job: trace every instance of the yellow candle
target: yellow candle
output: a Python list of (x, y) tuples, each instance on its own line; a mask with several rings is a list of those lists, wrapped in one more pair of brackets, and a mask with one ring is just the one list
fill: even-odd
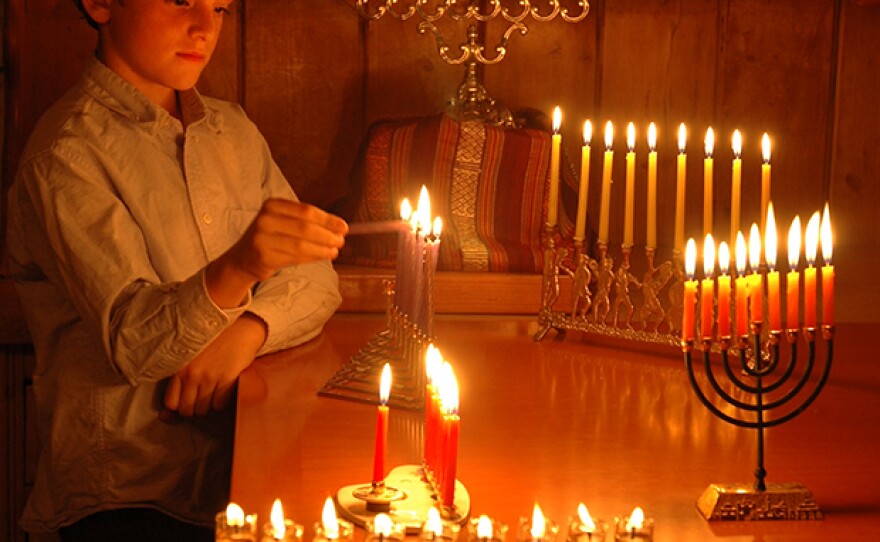
[(714, 133), (711, 127), (707, 131), (705, 141), (704, 178), (704, 202), (703, 225), (703, 233), (704, 237), (712, 232), (713, 214), (713, 165)]
[(781, 331), (781, 316), (779, 296), (779, 274), (776, 268), (777, 244), (777, 235), (775, 217), (772, 202), (768, 206), (767, 228), (765, 231), (765, 260), (768, 266), (767, 280), (769, 323), (771, 331)]
[(815, 266), (818, 244), (820, 224), (820, 216), (817, 210), (811, 217), (807, 225), (805, 235), (805, 256), (807, 267), (804, 272), (804, 327), (810, 329), (815, 329), (817, 317), (816, 304), (816, 270)]
[(800, 276), (798, 271), (801, 245), (801, 222), (799, 216), (795, 216), (790, 227), (788, 239), (789, 269), (786, 280), (787, 291), (786, 296), (786, 305), (787, 313), (786, 328), (789, 330), (797, 330), (799, 326), (799, 280)]
[(736, 332), (739, 337), (747, 336), (749, 332), (748, 325), (748, 290), (749, 278), (745, 276), (747, 257), (747, 252), (745, 238), (740, 230), (736, 236), (735, 255), (737, 274), (735, 281), (736, 326)]
[(649, 248), (656, 248), (657, 244), (656, 240), (657, 186), (657, 156), (656, 147), (657, 133), (655, 124), (652, 121), (649, 126), (648, 135), (648, 146), (649, 150), (648, 159), (648, 179), (647, 196), (648, 200), (647, 215), (647, 235), (646, 246)]
[(561, 135), (559, 131), (561, 123), (561, 112), (558, 106), (554, 109), (553, 120), (553, 134), (551, 140), (551, 155), (549, 196), (547, 222), (547, 227), (552, 227), (557, 224), (559, 191), (559, 177), (561, 142)]
[(584, 125), (584, 143), (582, 148), (581, 167), (580, 182), (578, 196), (578, 203), (575, 234), (574, 239), (581, 242), (585, 239), (586, 219), (587, 204), (588, 200), (589, 178), (590, 154), (591, 150), (590, 146), (592, 134), (592, 127), (591, 123), (588, 119)]
[(762, 171), (761, 198), (761, 228), (763, 232), (766, 228), (766, 219), (770, 197), (770, 184), (771, 180), (770, 157), (770, 140), (768, 134), (764, 133), (762, 139), (762, 152), (763, 156)]
[(677, 174), (676, 197), (675, 212), (674, 235), (674, 249), (680, 252), (684, 250), (684, 229), (686, 166), (687, 161), (686, 154), (686, 128), (684, 123), (681, 122), (678, 133), (678, 147), (679, 151), (677, 163)]
[(715, 248), (714, 241), (710, 233), (706, 236), (704, 244), (704, 278), (701, 282), (701, 337), (704, 339), (712, 339), (714, 298), (713, 287), (714, 286), (713, 275), (715, 263)]
[(821, 227), (821, 244), (824, 263), (822, 270), (823, 317), (822, 322), (824, 326), (830, 326), (834, 325), (834, 285), (835, 273), (832, 258), (832, 232), (830, 222), (829, 208), (827, 204), (824, 209)]
[(751, 303), (751, 319), (753, 323), (761, 323), (763, 320), (763, 277), (760, 271), (761, 247), (760, 234), (757, 225), (753, 223), (750, 231), (749, 240), (749, 256), (752, 273), (749, 282), (749, 295)]
[(625, 205), (624, 241), (622, 246), (629, 247), (633, 246), (634, 205), (634, 195), (635, 155), (634, 151), (635, 141), (635, 130), (634, 125), (631, 121), (627, 127), (627, 141), (628, 151), (626, 157)]
[(732, 166), (731, 207), (730, 232), (730, 243), (735, 242), (736, 235), (740, 228), (741, 206), (741, 165), (742, 137), (739, 130), (735, 130), (733, 136), (732, 147), (734, 155)]
[(608, 241), (611, 180), (613, 156), (613, 127), (611, 121), (607, 121), (605, 132), (605, 145), (606, 149), (604, 155), (602, 187), (600, 213), (600, 225), (598, 238), (600, 243), (608, 244)]

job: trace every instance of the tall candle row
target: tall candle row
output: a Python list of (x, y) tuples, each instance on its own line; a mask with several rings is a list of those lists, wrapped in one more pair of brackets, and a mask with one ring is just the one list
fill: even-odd
[(432, 343), (426, 351), (426, 412), (424, 457), (426, 474), (437, 489), (441, 505), (451, 508), (454, 504), (460, 425), (458, 384), (451, 364), (443, 358), (439, 350)]
[(442, 226), (442, 221), (439, 217), (431, 218), (431, 204), (427, 188), (422, 186), (415, 211), (407, 198), (402, 201), (400, 211), (401, 220), (408, 223), (409, 227), (401, 230), (398, 235), (398, 252), (395, 285), (395, 303), (401, 312), (407, 315), (411, 321), (427, 332), (433, 308), (428, 301), (427, 289), (431, 287), (430, 280), (436, 270), (439, 257), (439, 245)]

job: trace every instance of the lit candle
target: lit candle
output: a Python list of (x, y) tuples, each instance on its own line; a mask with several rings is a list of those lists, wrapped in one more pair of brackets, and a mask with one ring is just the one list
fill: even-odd
[(694, 340), (694, 319), (695, 303), (697, 283), (694, 279), (696, 260), (696, 246), (693, 238), (690, 238), (687, 243), (685, 254), (685, 269), (687, 277), (684, 287), (683, 312), (682, 321), (682, 335), (683, 341), (688, 342)]
[(219, 512), (215, 519), (215, 542), (256, 542), (257, 531), (256, 530), (256, 523), (257, 519), (256, 515), (245, 515), (244, 510), (237, 504), (231, 501), (225, 511)]
[(718, 278), (718, 333), (719, 337), (726, 338), (730, 337), (730, 299), (731, 279), (728, 273), (730, 262), (730, 256), (728, 244), (722, 241), (719, 246), (718, 255), (720, 276)]
[(280, 499), (275, 499), (270, 514), (270, 521), (263, 527), (262, 542), (286, 541), (301, 542), (303, 531), (303, 527), (284, 517), (283, 510)]
[(388, 514), (382, 513), (378, 513), (372, 519), (367, 521), (367, 533), (366, 540), (372, 542), (383, 542), (389, 540), (401, 541), (404, 537), (406, 528), (404, 524), (395, 522)]
[(542, 540), (545, 536), (546, 529), (544, 516), (537, 502), (534, 506), (531, 524), (529, 532), (532, 540)]
[(781, 331), (781, 315), (779, 293), (779, 274), (776, 268), (777, 246), (777, 232), (774, 209), (771, 201), (768, 208), (767, 227), (765, 234), (765, 260), (768, 266), (767, 281), (769, 322), (771, 331)]
[(735, 281), (736, 323), (737, 321), (736, 333), (741, 337), (749, 335), (748, 322), (748, 288), (749, 278), (745, 276), (747, 261), (747, 252), (745, 239), (741, 231), (738, 231), (736, 239), (735, 254), (737, 274)]
[(611, 181), (613, 157), (613, 126), (610, 120), (606, 123), (605, 136), (605, 149), (604, 157), (600, 215), (600, 225), (598, 239), (600, 243), (607, 244), (608, 240), (610, 212)]
[(443, 362), (441, 353), (433, 344), (429, 344), (426, 353), (426, 406), (425, 463), (431, 473), (436, 470), (438, 462), (438, 451), (437, 447), (440, 418), (439, 379)]
[(830, 219), (829, 207), (827, 203), (824, 209), (821, 226), (821, 244), (824, 263), (822, 270), (823, 314), (822, 325), (829, 326), (834, 325), (834, 284), (835, 274), (832, 257), (832, 233)]
[(763, 278), (760, 272), (761, 246), (760, 235), (757, 224), (753, 223), (750, 231), (749, 240), (749, 256), (752, 273), (750, 276), (749, 287), (749, 294), (751, 302), (751, 318), (753, 323), (759, 323), (763, 321)]
[(485, 515), (482, 515), (478, 518), (472, 518), (468, 525), (468, 542), (500, 542), (504, 540), (508, 529), (506, 525), (496, 521)]
[(380, 386), (380, 403), (377, 407), (377, 416), (375, 446), (374, 451), (373, 482), (376, 484), (384, 482), (385, 476), (385, 467), (384, 463), (386, 450), (387, 440), (389, 410), (387, 403), (389, 399), (391, 386), (391, 370), (390, 366), (387, 362), (383, 368), (381, 375)]
[(353, 525), (345, 520), (341, 520), (337, 517), (333, 500), (331, 497), (327, 497), (322, 510), (322, 518), (320, 523), (316, 523), (314, 527), (315, 531), (314, 542), (351, 541), (353, 532)]
[[(412, 237), (412, 232), (407, 227), (398, 234), (398, 246), (397, 253), (394, 300), (397, 307), (402, 309), (404, 293), (409, 286), (409, 280), (407, 275), (410, 265), (410, 261)], [(404, 198), (401, 204), (400, 211), (400, 217), (402, 221), (409, 222), (413, 212), (412, 207), (408, 199)]]
[(820, 216), (818, 210), (811, 217), (807, 225), (805, 235), (805, 257), (807, 266), (804, 272), (804, 327), (808, 329), (815, 329), (817, 316), (816, 305), (816, 269), (814, 265), (817, 256), (820, 225)]
[(771, 149), (770, 140), (768, 134), (764, 133), (762, 139), (762, 154), (763, 158), (762, 167), (761, 202), (761, 229), (765, 231), (766, 225), (766, 220), (767, 212), (770, 201), (770, 196), (771, 168), (770, 163)]
[(443, 471), (443, 480), (441, 484), (442, 491), (441, 500), (444, 506), (449, 507), (454, 506), (455, 487), (460, 426), (459, 407), (459, 390), (456, 378), (451, 366), (443, 389), (444, 425), (446, 429), (445, 442), (445, 455)]
[(558, 532), (558, 528), (555, 523), (545, 517), (537, 502), (534, 506), (531, 521), (521, 517), (520, 524), (520, 531), (518, 537), (519, 542), (536, 542), (543, 541), (550, 542), (554, 541)]
[(657, 190), (657, 153), (656, 149), (657, 141), (657, 132), (655, 124), (650, 122), (648, 132), (648, 176), (647, 197), (648, 201), (647, 214), (647, 234), (646, 247), (655, 249), (657, 245), (656, 236)]
[(741, 201), (741, 167), (742, 137), (738, 129), (733, 132), (732, 145), (734, 156), (732, 167), (731, 206), (730, 235), (730, 241), (735, 242), (736, 234), (740, 229)]
[(440, 235), (443, 227), (442, 219), (439, 216), (434, 218), (433, 224), (430, 229), (430, 234), (425, 238), (424, 255), (424, 265), (423, 269), (425, 288), (420, 306), (420, 310), (416, 322), (419, 326), (428, 336), (432, 336), (434, 304), (433, 277), (435, 276), (439, 258)]
[(558, 106), (554, 108), (553, 119), (553, 134), (551, 138), (551, 156), (550, 175), (549, 198), (548, 204), (547, 227), (554, 227), (557, 223), (559, 192), (559, 173), (560, 167), (561, 135), (559, 132), (561, 125), (561, 111)]
[(789, 229), (788, 242), (788, 253), (789, 271), (786, 277), (786, 283), (787, 289), (786, 298), (787, 320), (787, 329), (793, 331), (798, 329), (799, 325), (799, 280), (800, 276), (798, 271), (801, 247), (801, 222), (799, 216), (795, 216)]
[(705, 239), (704, 244), (703, 263), (704, 261), (704, 278), (701, 283), (701, 338), (708, 341), (712, 338), (714, 293), (714, 283), (713, 276), (715, 264), (715, 245), (711, 234), (708, 234)]
[(431, 206), (429, 194), (426, 186), (422, 185), (414, 217), (415, 225), (414, 230), (414, 251), (412, 255), (412, 274), (414, 285), (406, 312), (412, 323), (420, 324), (419, 319), (425, 300), (425, 252), (428, 236), (431, 230)]
[(684, 250), (684, 231), (686, 172), (686, 165), (687, 161), (686, 152), (686, 144), (687, 132), (684, 122), (679, 125), (678, 138), (677, 177), (674, 234), (674, 249), (680, 253)]
[(580, 181), (578, 196), (578, 202), (576, 222), (576, 227), (574, 239), (581, 242), (585, 239), (586, 219), (586, 214), (588, 201), (589, 179), (589, 175), (592, 129), (591, 121), (587, 120), (584, 125), (583, 135), (584, 141), (582, 151)]
[(633, 246), (634, 207), (635, 157), (634, 149), (635, 143), (635, 130), (634, 125), (631, 121), (627, 127), (627, 143), (628, 151), (626, 156), (625, 209), (624, 239), (623, 246), (628, 247)]
[(444, 542), (457, 540), (459, 531), (458, 524), (442, 520), (441, 515), (435, 506), (428, 509), (427, 519), (422, 526), (420, 538), (423, 542), (443, 541)]
[(713, 164), (714, 134), (713, 130), (710, 126), (707, 131), (705, 139), (704, 180), (704, 193), (703, 236), (711, 234), (713, 221)]
[(597, 524), (591, 516), (586, 506), (581, 502), (577, 509), (577, 518), (571, 520), (569, 525), (568, 542), (585, 542), (600, 541), (604, 542), (606, 525), (601, 523)]
[(634, 540), (649, 541), (653, 541), (653, 520), (644, 518), (644, 513), (641, 508), (636, 507), (629, 517), (625, 518), (625, 522), (618, 521), (614, 541)]

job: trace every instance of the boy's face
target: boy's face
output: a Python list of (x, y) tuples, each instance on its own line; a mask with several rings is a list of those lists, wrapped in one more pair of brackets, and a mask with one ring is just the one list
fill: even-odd
[(99, 56), (112, 69), (160, 105), (166, 105), (174, 96), (174, 91), (192, 88), (195, 84), (214, 51), (227, 9), (232, 0), (111, 0), (107, 5), (106, 24), (101, 25), (101, 41)]

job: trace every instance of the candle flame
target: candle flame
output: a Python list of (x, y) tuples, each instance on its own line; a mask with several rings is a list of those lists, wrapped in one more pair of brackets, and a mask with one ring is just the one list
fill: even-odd
[(426, 353), (426, 374), (428, 383), (435, 386), (439, 384), (440, 371), (443, 363), (442, 356), (440, 352), (433, 343), (428, 345)]
[(443, 526), (440, 514), (435, 507), (431, 507), (428, 511), (427, 519), (423, 527), (423, 532), (428, 533), (433, 533), (435, 538), (443, 536)]
[(439, 237), (442, 231), (443, 227), (443, 223), (442, 219), (438, 216), (439, 217), (435, 217), (432, 228), (432, 233), (435, 237)]
[(430, 219), (431, 213), (431, 205), (428, 191), (425, 185), (422, 185), (417, 205), (418, 225), (421, 230), (426, 233), (430, 231), (431, 223)]
[(711, 278), (715, 265), (715, 245), (714, 240), (711, 234), (707, 234), (704, 243), (704, 253), (703, 257), (705, 278)]
[(335, 539), (339, 538), (339, 525), (333, 501), (331, 497), (327, 497), (322, 512), (322, 524), (326, 538), (331, 539)]
[(477, 534), (478, 538), (483, 539), (491, 539), (493, 536), (493, 527), (492, 522), (489, 517), (485, 515), (481, 515), (478, 521), (477, 526)]
[(391, 371), (390, 364), (386, 363), (383, 368), (380, 381), (380, 402), (382, 405), (386, 405), (390, 397), (391, 383), (392, 376)]
[(244, 524), (244, 512), (240, 505), (230, 501), (226, 509), (226, 517), (227, 525), (233, 527), (242, 527)]
[(270, 515), (270, 521), (272, 528), (272, 534), (275, 539), (282, 540), (286, 534), (286, 528), (281, 500), (276, 498), (273, 504)]
[(403, 221), (409, 221), (412, 215), (413, 211), (411, 204), (408, 199), (409, 198), (404, 198), (401, 204), (400, 216)]
[(393, 526), (393, 522), (389, 515), (382, 513), (378, 513), (373, 520), (373, 534), (382, 536), (386, 538), (390, 537)]
[(678, 145), (679, 153), (684, 154), (686, 150), (687, 131), (684, 123), (682, 122), (679, 127), (678, 134)]
[(709, 127), (706, 133), (705, 140), (704, 139), (706, 157), (711, 158), (713, 154), (714, 148), (714, 132), (712, 128), (713, 127)]
[(651, 122), (648, 129), (648, 143), (649, 151), (653, 153), (656, 149), (657, 137), (657, 129), (655, 123)]
[(771, 155), (771, 146), (769, 136), (767, 133), (764, 133), (762, 139), (762, 150), (763, 162), (769, 164)]
[(765, 237), (765, 259), (771, 271), (775, 270), (777, 254), (777, 230), (774, 210), (772, 201), (768, 206)]
[(633, 152), (635, 145), (635, 128), (633, 123), (629, 122), (627, 126), (627, 145), (629, 152)]
[(718, 248), (718, 254), (719, 270), (722, 275), (727, 275), (729, 270), (730, 264), (730, 253), (729, 248), (727, 243), (722, 241)]
[(534, 506), (530, 532), (532, 539), (540, 539), (544, 537), (546, 529), (545, 526), (545, 518), (537, 502)]
[(553, 132), (558, 133), (560, 129), (561, 125), (561, 118), (562, 116), (560, 106), (555, 106), (553, 114)]
[(738, 276), (742, 276), (745, 274), (747, 261), (747, 251), (745, 238), (742, 231), (738, 231), (736, 236), (735, 255), (737, 274)]
[(610, 120), (606, 122), (605, 133), (605, 146), (607, 151), (612, 150), (613, 144), (613, 134), (614, 134), (612, 122)]
[(734, 155), (737, 159), (741, 157), (742, 149), (742, 136), (739, 130), (737, 129), (733, 132), (732, 143), (732, 147)]
[(820, 215), (817, 210), (811, 217), (807, 225), (805, 235), (805, 257), (808, 265), (813, 266), (816, 260), (818, 245), (820, 225)]
[(441, 406), (445, 413), (449, 415), (457, 415), (459, 408), (459, 387), (452, 367), (449, 362), (443, 362), (440, 393)]
[(760, 261), (761, 244), (759, 228), (756, 223), (753, 223), (750, 230), (749, 239), (749, 260), (751, 269), (753, 273), (757, 273), (759, 269)]
[(693, 280), (695, 272), (696, 260), (696, 246), (693, 238), (689, 238), (686, 245), (685, 258), (685, 268), (686, 274), (689, 280)]
[(592, 533), (596, 528), (595, 523), (591, 517), (587, 508), (583, 503), (580, 503), (577, 511), (579, 520), (582, 525), (583, 532)]
[(799, 216), (796, 215), (793, 220), (789, 230), (788, 241), (788, 253), (789, 271), (795, 271), (798, 269), (802, 241), (801, 238), (801, 222)]
[(832, 256), (833, 252), (832, 243), (832, 232), (831, 228), (829, 207), (826, 202), (823, 213), (821, 224), (821, 242), (823, 258), (826, 265), (832, 265)]
[(592, 136), (592, 125), (590, 120), (586, 120), (584, 124), (583, 134), (584, 144), (585, 146), (589, 146), (591, 142)]
[(640, 507), (636, 507), (631, 514), (628, 519), (626, 525), (626, 531), (636, 530), (640, 530), (642, 528), (644, 521), (644, 512)]

